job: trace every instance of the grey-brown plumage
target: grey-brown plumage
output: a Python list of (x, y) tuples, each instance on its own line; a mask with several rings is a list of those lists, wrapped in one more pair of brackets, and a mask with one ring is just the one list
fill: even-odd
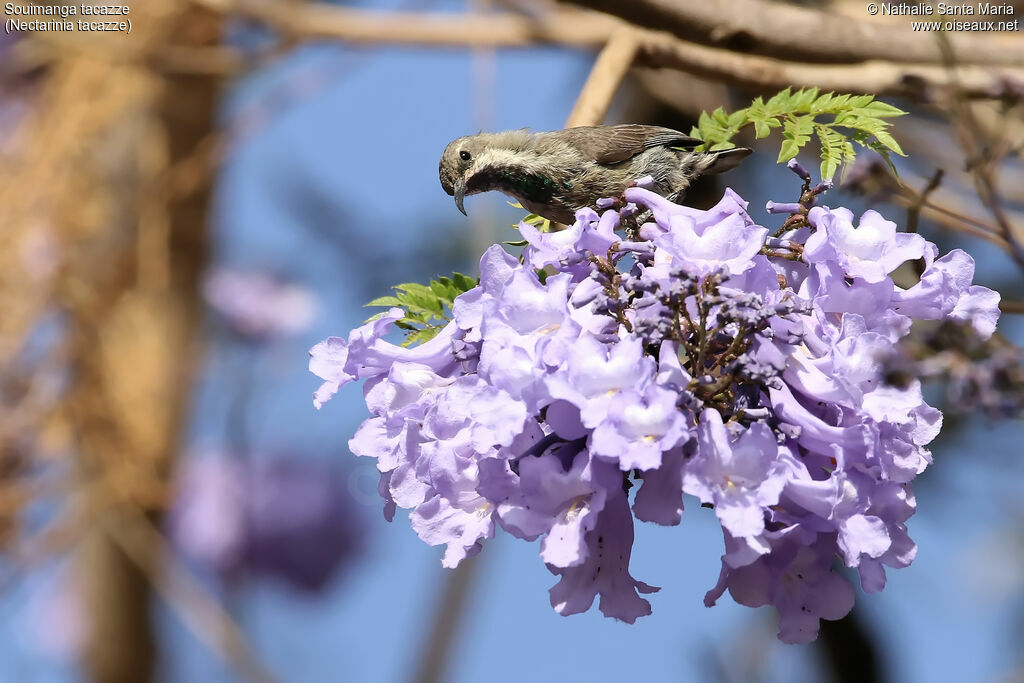
[(439, 170), (442, 188), (455, 198), (456, 206), (464, 213), (463, 200), (466, 195), (495, 190), (515, 198), (529, 211), (557, 222), (572, 223), (576, 209), (594, 206), (597, 199), (618, 196), (634, 181), (645, 176), (654, 177), (653, 191), (677, 201), (696, 177), (730, 170), (752, 152), (745, 147), (706, 153), (688, 151), (702, 142), (669, 128), (634, 124), (580, 127), (548, 132), (510, 131), (461, 137), (450, 143), (442, 155)]

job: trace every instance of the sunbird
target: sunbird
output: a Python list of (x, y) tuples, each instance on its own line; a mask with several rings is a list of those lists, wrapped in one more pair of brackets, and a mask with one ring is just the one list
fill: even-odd
[(525, 129), (460, 137), (446, 146), (439, 165), (440, 182), (447, 194), (452, 195), (459, 210), (465, 215), (464, 196), (495, 190), (514, 198), (528, 211), (555, 222), (571, 224), (578, 209), (595, 206), (598, 199), (617, 197), (635, 181), (646, 176), (654, 178), (651, 190), (676, 202), (681, 200), (688, 186), (700, 175), (721, 173), (736, 167), (752, 150), (742, 147), (706, 152), (691, 151), (704, 142), (670, 128), (635, 124), (587, 126), (547, 132), (531, 132)]

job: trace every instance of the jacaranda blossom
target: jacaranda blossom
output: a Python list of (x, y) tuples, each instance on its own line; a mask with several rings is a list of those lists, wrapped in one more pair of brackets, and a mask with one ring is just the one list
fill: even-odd
[[(657, 590), (629, 574), (635, 519), (669, 526), (681, 522), (684, 492), (712, 508), (722, 526), (725, 549), (720, 577), (704, 600), (710, 606), (726, 591), (744, 606), (773, 605), (779, 612), (779, 638), (794, 643), (814, 640), (821, 619), (841, 619), (853, 605), (854, 589), (837, 569), (840, 563), (857, 570), (865, 592), (884, 588), (886, 569), (909, 566), (917, 550), (905, 526), (916, 507), (910, 482), (932, 461), (927, 446), (940, 431), (941, 414), (925, 402), (916, 380), (897, 387), (883, 381), (887, 359), (916, 319), (965, 321), (983, 338), (994, 333), (999, 295), (972, 283), (974, 260), (959, 250), (939, 258), (935, 246), (870, 210), (857, 220), (849, 210), (773, 203), (772, 211), (802, 212), (783, 235), (772, 236), (747, 213), (747, 203), (731, 190), (708, 212), (676, 205), (639, 185), (594, 210), (581, 210), (566, 231), (545, 233), (521, 224), (527, 245), (521, 260), (493, 245), (480, 260), (480, 285), (455, 299), (451, 322), (430, 342), (407, 349), (383, 339), (404, 312), (398, 308), (340, 338), (332, 337), (312, 348), (310, 369), (325, 381), (313, 399), (318, 407), (346, 383), (362, 378), (370, 416), (349, 443), (354, 454), (377, 459), (386, 516), (408, 508), (415, 532), (428, 544), (445, 546), (443, 564), (449, 567), (478, 552), (498, 528), (527, 541), (541, 538), (540, 557), (560, 580), (550, 591), (551, 605), (562, 615), (586, 611), (597, 597), (603, 614), (631, 623), (652, 610), (644, 595)], [(890, 275), (908, 259), (926, 263), (920, 282), (905, 290)]]
[(278, 456), (250, 458), (224, 457), (194, 457), (186, 461), (180, 480), (179, 493), (170, 512), (170, 534), (176, 548), (189, 560), (211, 572), (228, 585), (244, 578), (274, 578), (300, 591), (315, 592), (324, 589), (363, 547), (363, 526), (338, 470), (320, 459)]

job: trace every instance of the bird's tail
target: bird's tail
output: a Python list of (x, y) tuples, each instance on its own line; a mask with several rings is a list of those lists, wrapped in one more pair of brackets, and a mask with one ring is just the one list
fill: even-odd
[(751, 149), (743, 147), (737, 147), (729, 149), (705, 153), (714, 157), (711, 161), (702, 171), (702, 174), (719, 174), (731, 170), (737, 166), (752, 153)]

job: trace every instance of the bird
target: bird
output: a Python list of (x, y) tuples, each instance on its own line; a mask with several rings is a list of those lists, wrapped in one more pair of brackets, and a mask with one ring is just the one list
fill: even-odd
[(534, 132), (524, 129), (459, 137), (447, 145), (439, 164), (440, 181), (445, 192), (454, 198), (457, 207), (465, 216), (464, 196), (495, 190), (514, 198), (528, 211), (554, 222), (572, 224), (577, 210), (587, 207), (595, 208), (598, 199), (616, 197), (637, 180), (649, 175), (653, 178), (652, 191), (678, 202), (694, 179), (701, 175), (722, 173), (735, 167), (752, 152), (743, 147), (705, 152), (691, 151), (704, 141), (669, 128), (637, 124), (585, 126), (545, 132)]

